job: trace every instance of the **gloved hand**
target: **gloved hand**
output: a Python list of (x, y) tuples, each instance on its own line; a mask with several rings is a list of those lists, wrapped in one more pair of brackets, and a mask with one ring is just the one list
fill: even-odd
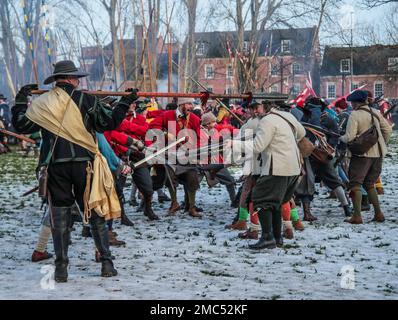
[(123, 102), (129, 105), (138, 100), (138, 96), (137, 94), (139, 91), (139, 89), (138, 89), (128, 88), (130, 89), (126, 89), (125, 92), (129, 92), (130, 94), (127, 96), (122, 97), (121, 102)]
[(32, 90), (38, 90), (38, 85), (36, 84), (29, 84), (27, 85), (26, 85), (21, 88), (16, 96), (15, 100), (17, 104), (24, 104), (28, 103), (28, 96), (31, 96), (32, 94)]

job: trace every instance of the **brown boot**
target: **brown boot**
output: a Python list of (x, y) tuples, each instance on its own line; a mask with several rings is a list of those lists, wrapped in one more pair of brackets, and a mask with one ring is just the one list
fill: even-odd
[(283, 237), (286, 239), (290, 239), (288, 240), (294, 239), (294, 236), (293, 229), (285, 229), (284, 232)]
[(345, 222), (352, 224), (363, 224), (363, 221), (361, 216), (359, 215), (353, 215), (350, 219), (346, 219)]
[(117, 239), (114, 235), (112, 231), (108, 231), (108, 235), (109, 243), (110, 246), (121, 246), (127, 244), (123, 241), (121, 241)]
[(195, 207), (191, 207), (193, 208), (190, 208), (189, 213), (190, 216), (194, 218), (202, 218), (202, 215), (197, 212)]
[(303, 203), (304, 219), (304, 221), (306, 221), (310, 222), (318, 220), (318, 219), (311, 214), (310, 203)]
[(293, 226), (296, 231), (302, 231), (306, 228), (305, 227), (301, 220), (299, 219), (298, 221), (294, 222), (293, 221)]
[(377, 222), (381, 223), (385, 221), (385, 218), (383, 213), (381, 212), (376, 214), (375, 213), (373, 220), (372, 218), (372, 222)]
[(174, 201), (173, 201), (171, 205), (171, 206), (168, 211), (168, 215), (173, 216), (175, 216), (178, 211), (180, 210), (180, 206), (178, 202)]
[(231, 225), (226, 226), (227, 229), (236, 230), (242, 231), (247, 230), (247, 225), (246, 221), (242, 221), (240, 220), (236, 222)]
[(245, 232), (237, 234), (240, 239), (249, 239), (258, 240), (258, 232), (259, 231), (250, 229)]

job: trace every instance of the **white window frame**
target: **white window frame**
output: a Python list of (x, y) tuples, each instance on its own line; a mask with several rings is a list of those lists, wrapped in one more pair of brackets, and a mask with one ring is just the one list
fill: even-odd
[[(351, 73), (351, 60), (349, 59), (341, 59), (340, 62), (340, 72), (343, 73), (347, 74)], [(348, 70), (345, 70), (343, 67), (343, 63), (347, 63), (348, 67)]]
[(279, 85), (275, 84), (271, 86), (270, 89), (270, 93), (279, 93)]
[(201, 41), (196, 43), (196, 54), (197, 56), (201, 56), (205, 55), (206, 51), (206, 46), (205, 42)]
[[(298, 62), (293, 62), (292, 65), (292, 74), (294, 75), (301, 74), (302, 70), (301, 68), (301, 64)], [(295, 66), (298, 66), (298, 70), (296, 73), (295, 70)]]
[(226, 94), (233, 94), (233, 87), (229, 86), (226, 86), (226, 91), (225, 89)]
[[(226, 78), (228, 79), (232, 79), (234, 77), (234, 73), (233, 66), (230, 64), (228, 64), (226, 70)], [(230, 71), (231, 69), (232, 73), (231, 75), (229, 71)]]
[(388, 60), (388, 71), (398, 71), (398, 57), (389, 57)]
[(359, 83), (357, 82), (351, 82), (351, 91), (352, 91), (359, 88)]
[[(281, 42), (281, 52), (284, 53), (289, 53), (291, 50), (291, 40), (289, 39), (282, 39)], [(287, 47), (285, 51), (285, 46)]]
[[(214, 79), (215, 72), (214, 69), (214, 65), (212, 64), (205, 64), (205, 79)], [(210, 77), (208, 73), (208, 68), (211, 68), (212, 72), (211, 71), (212, 75)]]
[[(328, 83), (327, 84), (326, 90), (327, 94), (327, 98), (330, 99), (335, 99), (337, 96), (337, 90), (336, 83), (332, 82), (330, 82)], [(330, 86), (334, 86), (334, 96), (331, 96), (330, 93), (329, 88)]]
[(245, 53), (249, 53), (250, 49), (250, 41), (244, 41), (243, 44), (243, 52)]
[[(381, 95), (382, 94), (384, 94), (384, 83), (381, 81), (376, 81), (374, 84), (374, 96), (375, 98)], [(381, 87), (382, 91), (377, 93), (376, 92), (376, 87), (377, 85), (381, 85)]]
[[(280, 74), (280, 65), (278, 64), (273, 64), (275, 65), (271, 65), (271, 76), (279, 76)], [(275, 69), (275, 73), (274, 71)]]

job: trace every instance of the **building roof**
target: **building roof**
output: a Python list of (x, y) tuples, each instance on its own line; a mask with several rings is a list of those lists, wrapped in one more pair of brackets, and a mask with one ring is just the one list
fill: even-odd
[[(352, 47), (353, 55), (353, 75), (369, 75), (371, 74), (384, 75), (392, 72), (388, 70), (388, 58), (397, 57), (398, 59), (398, 45), (374, 45), (374, 46)], [(332, 47), (326, 46), (321, 69), (321, 76), (341, 76), (340, 67), (341, 60), (346, 59), (351, 59), (351, 49), (348, 47)]]
[[(311, 28), (283, 29), (278, 29), (259, 31), (258, 37), (259, 47), (258, 56), (275, 55), (281, 55), (281, 40), (291, 40), (290, 49), (291, 47), (290, 53), (285, 53), (283, 54), (297, 56), (306, 56), (310, 55), (313, 40), (316, 29), (316, 27)], [(236, 31), (232, 32), (224, 32), (214, 31), (212, 32), (207, 32), (195, 33), (194, 38), (196, 43), (205, 43), (205, 54), (201, 55), (202, 58), (225, 58), (229, 56), (227, 42), (235, 55), (238, 41), (238, 36)], [(245, 31), (244, 36), (244, 41), (250, 41), (250, 31)], [(185, 42), (184, 47), (187, 46)]]

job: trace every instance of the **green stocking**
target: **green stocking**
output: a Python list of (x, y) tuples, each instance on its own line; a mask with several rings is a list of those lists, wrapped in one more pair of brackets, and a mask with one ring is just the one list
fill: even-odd
[(239, 210), (239, 221), (247, 221), (248, 217), (249, 217), (249, 213), (247, 209), (245, 208), (240, 207)]
[(369, 202), (373, 205), (375, 212), (375, 214), (379, 214), (382, 213), (381, 210), (379, 201), (377, 193), (375, 188), (371, 188), (373, 189), (367, 190)]

